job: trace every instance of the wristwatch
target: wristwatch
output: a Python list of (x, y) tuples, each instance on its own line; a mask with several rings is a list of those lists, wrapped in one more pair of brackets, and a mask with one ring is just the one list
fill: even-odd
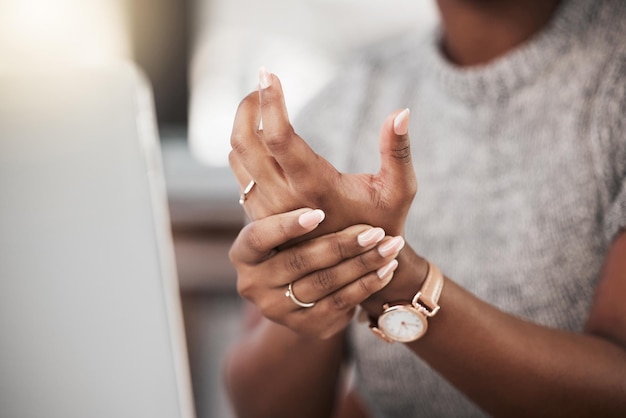
[(420, 338), (426, 333), (428, 324), (427, 319), (436, 315), (440, 308), (438, 302), (444, 283), (443, 276), (440, 271), (434, 264), (428, 263), (428, 272), (421, 289), (413, 298), (411, 304), (405, 303), (391, 305), (387, 303), (382, 306), (384, 310), (376, 322), (370, 324), (370, 329), (378, 336), (387, 342), (411, 342)]

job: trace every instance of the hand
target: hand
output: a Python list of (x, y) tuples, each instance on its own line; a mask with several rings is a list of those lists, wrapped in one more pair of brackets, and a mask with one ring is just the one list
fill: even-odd
[[(275, 251), (276, 247), (316, 229), (325, 216), (321, 210), (299, 209), (285, 214), (274, 215), (252, 222), (243, 228), (233, 244), (229, 256), (238, 273), (237, 287), (240, 294), (255, 304), (264, 316), (273, 321), (286, 326), (298, 333), (323, 338), (328, 338), (345, 328), (351, 320), (356, 306), (389, 283), (398, 264), (395, 258), (404, 245), (402, 237), (385, 237), (384, 230), (364, 225), (355, 225), (338, 232), (305, 241), (281, 251)], [(301, 308), (285, 295), (290, 282), (294, 293), (301, 302), (316, 302), (312, 308)]]
[[(407, 132), (409, 114), (408, 109), (394, 112), (384, 122), (380, 135), (381, 170), (376, 174), (345, 174), (338, 171), (326, 160), (314, 152), (295, 132), (289, 121), (280, 82), (277, 77), (262, 70), (260, 74), (261, 86), (258, 92), (251, 93), (240, 103), (236, 116), (231, 139), (230, 163), (242, 189), (254, 178), (256, 184), (244, 206), (250, 219), (257, 219), (305, 206), (321, 208), (329, 215), (329, 219), (317, 233), (340, 230), (348, 226), (363, 223), (380, 226), (393, 235), (401, 235), (409, 208), (416, 193), (417, 184), (411, 160), (410, 144)], [(262, 119), (263, 130), (257, 129)]]

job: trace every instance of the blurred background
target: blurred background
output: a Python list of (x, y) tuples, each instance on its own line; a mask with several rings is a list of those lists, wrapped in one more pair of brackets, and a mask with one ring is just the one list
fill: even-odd
[(432, 2), (401, 0), (255, 0), (0, 0), (0, 72), (59, 67), (70, 62), (88, 66), (96, 66), (119, 60), (133, 62), (145, 73), (153, 90), (163, 161), (196, 407), (198, 417), (232, 417), (221, 385), (220, 362), (229, 345), (238, 336), (240, 303), (235, 288), (235, 274), (227, 258), (228, 248), (245, 220), (238, 202), (238, 187), (227, 166), (230, 130), (237, 105), (244, 95), (256, 88), (257, 69), (263, 65), (282, 78), (288, 107), (292, 116), (332, 77), (354, 52), (368, 43), (410, 29), (426, 28), (436, 20)]

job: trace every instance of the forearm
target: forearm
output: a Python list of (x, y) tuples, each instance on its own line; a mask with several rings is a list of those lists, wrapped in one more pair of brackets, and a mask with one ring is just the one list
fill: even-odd
[[(450, 280), (446, 280), (440, 301), (441, 310), (430, 322), (427, 335), (408, 346), (413, 351), (484, 410), (495, 416), (626, 416), (626, 352), (623, 347), (591, 334), (578, 334), (539, 326), (507, 314), (480, 300)], [(370, 299), (367, 305), (370, 312), (382, 305), (384, 294), (379, 294)], [(404, 277), (397, 274), (394, 280), (409, 280), (404, 272)], [(413, 264), (420, 273), (412, 275), (421, 277), (422, 266)]]
[(335, 402), (344, 346), (344, 334), (340, 333), (327, 340), (299, 336), (288, 329), (263, 318), (232, 350), (226, 362), (225, 373), (226, 385), (233, 405), (239, 417), (319, 417), (330, 416)]
[(443, 310), (432, 321), (432, 326), (425, 338), (412, 344), (411, 349), (485, 410), (496, 416), (604, 416), (626, 416), (626, 353), (623, 348), (591, 335), (571, 333), (535, 325), (504, 313), (479, 300), (449, 280), (440, 301)]

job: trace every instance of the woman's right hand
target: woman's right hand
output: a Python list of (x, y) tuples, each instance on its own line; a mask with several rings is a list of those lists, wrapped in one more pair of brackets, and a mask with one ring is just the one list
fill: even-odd
[[(280, 251), (276, 248), (317, 228), (325, 216), (321, 210), (299, 209), (290, 212), (274, 215), (252, 222), (243, 228), (232, 245), (229, 256), (237, 271), (237, 289), (242, 296), (254, 303), (265, 317), (289, 328), (299, 334), (321, 338), (329, 338), (345, 328), (350, 322), (356, 306), (389, 283), (397, 266), (396, 258), (404, 245), (403, 237), (387, 237), (382, 229), (364, 225), (354, 225), (340, 231), (305, 241)], [(291, 282), (293, 295), (301, 302), (315, 302), (314, 306), (305, 308), (298, 306), (286, 293)]]

